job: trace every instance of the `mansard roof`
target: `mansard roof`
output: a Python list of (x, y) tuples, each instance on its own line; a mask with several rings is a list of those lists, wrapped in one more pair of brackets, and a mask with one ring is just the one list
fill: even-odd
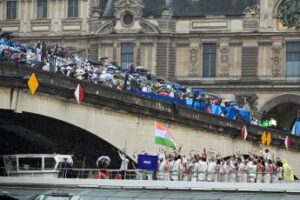
[[(151, 17), (149, 16), (157, 17), (161, 17), (162, 13), (162, 8), (169, 2), (172, 9), (172, 16), (175, 17), (183, 17), (183, 18), (211, 16), (239, 16), (243, 15), (245, 8), (250, 7), (260, 2), (257, 0), (143, 0), (144, 6), (143, 13), (143, 17)], [(113, 17), (114, 15), (113, 1), (107, 1), (107, 3), (111, 2), (111, 5), (105, 7), (109, 9), (102, 17)]]
[(214, 16), (239, 16), (243, 15), (245, 8), (250, 7), (256, 4), (258, 0), (173, 0), (173, 6), (172, 4), (173, 13), (173, 17), (198, 17), (211, 15)]

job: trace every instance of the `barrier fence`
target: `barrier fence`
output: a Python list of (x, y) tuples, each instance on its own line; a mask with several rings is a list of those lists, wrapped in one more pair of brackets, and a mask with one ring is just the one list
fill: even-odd
[[(55, 174), (55, 177), (59, 178), (90, 179), (103, 179), (118, 180), (122, 179), (127, 180), (147, 180), (170, 181), (181, 181), (206, 182), (204, 181), (213, 182), (232, 182), (265, 183), (273, 183), (286, 182), (281, 174), (275, 172), (273, 173), (254, 173), (232, 172), (228, 173), (218, 172), (203, 172), (194, 170), (188, 171), (172, 171), (168, 172), (160, 171), (132, 170), (123, 171), (116, 169), (89, 169), (67, 168), (52, 170), (37, 168), (39, 169), (28, 168), (30, 169), (16, 171), (12, 170), (6, 170), (3, 168), (1, 168), (0, 176), (15, 177), (21, 176), (24, 177), (37, 177), (35, 176), (44, 177), (40, 174)], [(300, 173), (294, 174), (295, 180), (293, 180), (298, 182), (298, 178)]]

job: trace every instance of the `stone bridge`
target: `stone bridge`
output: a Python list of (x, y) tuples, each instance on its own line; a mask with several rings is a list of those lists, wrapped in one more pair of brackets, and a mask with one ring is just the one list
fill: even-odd
[[(240, 135), (242, 127), (247, 124), (236, 121), (231, 121), (221, 117), (179, 106), (175, 112), (171, 104), (152, 100), (133, 94), (129, 94), (99, 85), (73, 79), (61, 75), (7, 63), (0, 63), (0, 114), (10, 112), (20, 116), (13, 119), (18, 122), (22, 115), (30, 115), (35, 121), (34, 127), (47, 126), (51, 127), (55, 122), (70, 125), (81, 129), (94, 137), (102, 139), (115, 149), (125, 150), (128, 156), (132, 157), (135, 152), (143, 152), (154, 153), (159, 149), (154, 143), (154, 124), (155, 120), (161, 121), (174, 136), (177, 143), (183, 146), (182, 152), (200, 151), (204, 148), (213, 147), (224, 155), (230, 155), (235, 151), (240, 150), (247, 153), (254, 147), (258, 148), (262, 132), (265, 130), (272, 133), (272, 144), (270, 149), (279, 156), (287, 159), (294, 168), (296, 172), (300, 172), (299, 160), (300, 144), (300, 137), (290, 136), (293, 142), (291, 150), (286, 150), (284, 146), (285, 133), (271, 129), (263, 129), (257, 126), (247, 125), (248, 133), (247, 141), (243, 141)], [(68, 135), (66, 139), (58, 139), (63, 136), (63, 131), (58, 135), (54, 132), (46, 137), (40, 137), (35, 133), (37, 143), (51, 141), (51, 137), (56, 137), (58, 142), (74, 139), (75, 133)], [(27, 86), (27, 82), (33, 71), (37, 76), (40, 84), (36, 94), (31, 96)], [(83, 138), (67, 147), (70, 153), (74, 152), (72, 146), (82, 146), (82, 149), (90, 149), (101, 154), (99, 149), (93, 147)], [(78, 105), (74, 97), (74, 91), (78, 83), (82, 84), (85, 94), (83, 103)], [(10, 139), (1, 137), (1, 145)], [(49, 143), (55, 149), (55, 142)], [(2, 114), (4, 119), (7, 114)], [(40, 119), (45, 119), (42, 124)]]

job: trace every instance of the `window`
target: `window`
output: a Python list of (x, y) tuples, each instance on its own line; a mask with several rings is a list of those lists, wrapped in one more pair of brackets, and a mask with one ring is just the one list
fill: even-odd
[(42, 158), (19, 158), (19, 169), (22, 170), (41, 170), (42, 166)]
[(129, 65), (133, 63), (133, 56), (134, 44), (132, 43), (124, 43), (122, 44), (121, 45), (121, 64), (122, 68), (123, 68), (127, 69)]
[(249, 79), (257, 78), (257, 74), (258, 58), (258, 48), (256, 47), (243, 47), (242, 50), (242, 77), (247, 79), (251, 78)]
[(286, 46), (286, 76), (289, 77), (299, 77), (300, 75), (300, 42), (288, 42)]
[(7, 1), (7, 7), (6, 18), (9, 19), (16, 19), (16, 3), (17, 5), (16, 1)]
[(212, 43), (205, 43), (207, 44), (203, 44), (203, 77), (215, 77), (216, 75), (216, 44)]
[(37, 0), (37, 18), (39, 19), (43, 18), (47, 18), (47, 13), (48, 1), (46, 0)]
[(7, 171), (11, 171), (9, 170), (13, 171), (17, 170), (17, 166), (16, 157), (10, 156), (5, 156), (4, 158), (4, 162), (6, 170)]
[(68, 0), (68, 18), (77, 18), (79, 16), (78, 13), (78, 0)]
[(123, 16), (123, 22), (125, 26), (129, 26), (132, 25), (134, 19), (132, 15), (133, 14), (127, 13)]
[(44, 165), (46, 166), (44, 166), (46, 170), (53, 170), (56, 164), (56, 162), (54, 158), (45, 158), (44, 161)]

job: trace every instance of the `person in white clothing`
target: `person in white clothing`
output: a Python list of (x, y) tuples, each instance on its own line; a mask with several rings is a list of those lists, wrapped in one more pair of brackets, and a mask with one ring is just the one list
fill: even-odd
[(264, 183), (271, 183), (272, 181), (272, 175), (274, 170), (273, 169), (273, 165), (271, 160), (266, 160), (265, 163), (265, 174), (263, 179), (264, 181)]
[(180, 180), (180, 171), (181, 157), (179, 154), (174, 160), (174, 162), (172, 168), (172, 179), (173, 181), (177, 181)]
[(168, 159), (164, 159), (163, 163), (162, 164), (162, 168), (163, 172), (162, 175), (163, 175), (162, 177), (164, 181), (169, 181), (171, 180), (170, 173), (171, 169), (172, 165), (171, 167), (171, 163)]
[(192, 182), (196, 182), (197, 180), (198, 172), (197, 171), (199, 167), (199, 162), (196, 162), (198, 161), (194, 158), (192, 161), (193, 166), (192, 171), (192, 175), (191, 180)]
[(230, 160), (229, 169), (229, 174), (230, 172), (229, 181), (232, 182), (236, 182), (236, 178), (237, 170), (236, 161), (232, 159)]
[(207, 181), (211, 182), (215, 180), (215, 174), (216, 164), (217, 166), (215, 159), (216, 158), (212, 158), (210, 159), (209, 160), (207, 166), (208, 167), (207, 170)]
[(224, 171), (223, 180), (225, 182), (229, 182), (230, 178), (229, 180), (230, 176), (230, 159), (227, 159), (223, 165), (223, 173)]
[(126, 157), (126, 155), (119, 151), (118, 151), (120, 159), (121, 159), (121, 164), (120, 168), (122, 179), (125, 179), (126, 173), (126, 172), (128, 169), (128, 165), (129, 161)]
[(257, 177), (256, 182), (258, 183), (262, 183), (263, 179), (263, 175), (265, 170), (264, 169), (264, 164), (263, 166), (262, 161), (263, 160), (259, 159), (256, 161), (258, 162), (257, 165)]
[(240, 179), (241, 177), (240, 182), (247, 183), (248, 181), (248, 171), (247, 160), (243, 160), (240, 164), (239, 167)]
[(250, 183), (254, 183), (256, 181), (256, 177), (257, 167), (256, 161), (252, 161), (252, 158), (250, 158), (250, 160), (247, 165), (248, 165), (249, 177), (249, 181)]
[(199, 160), (198, 171), (198, 181), (205, 181), (206, 179), (206, 174), (208, 166), (206, 160), (205, 162), (205, 158), (202, 157), (200, 161)]

